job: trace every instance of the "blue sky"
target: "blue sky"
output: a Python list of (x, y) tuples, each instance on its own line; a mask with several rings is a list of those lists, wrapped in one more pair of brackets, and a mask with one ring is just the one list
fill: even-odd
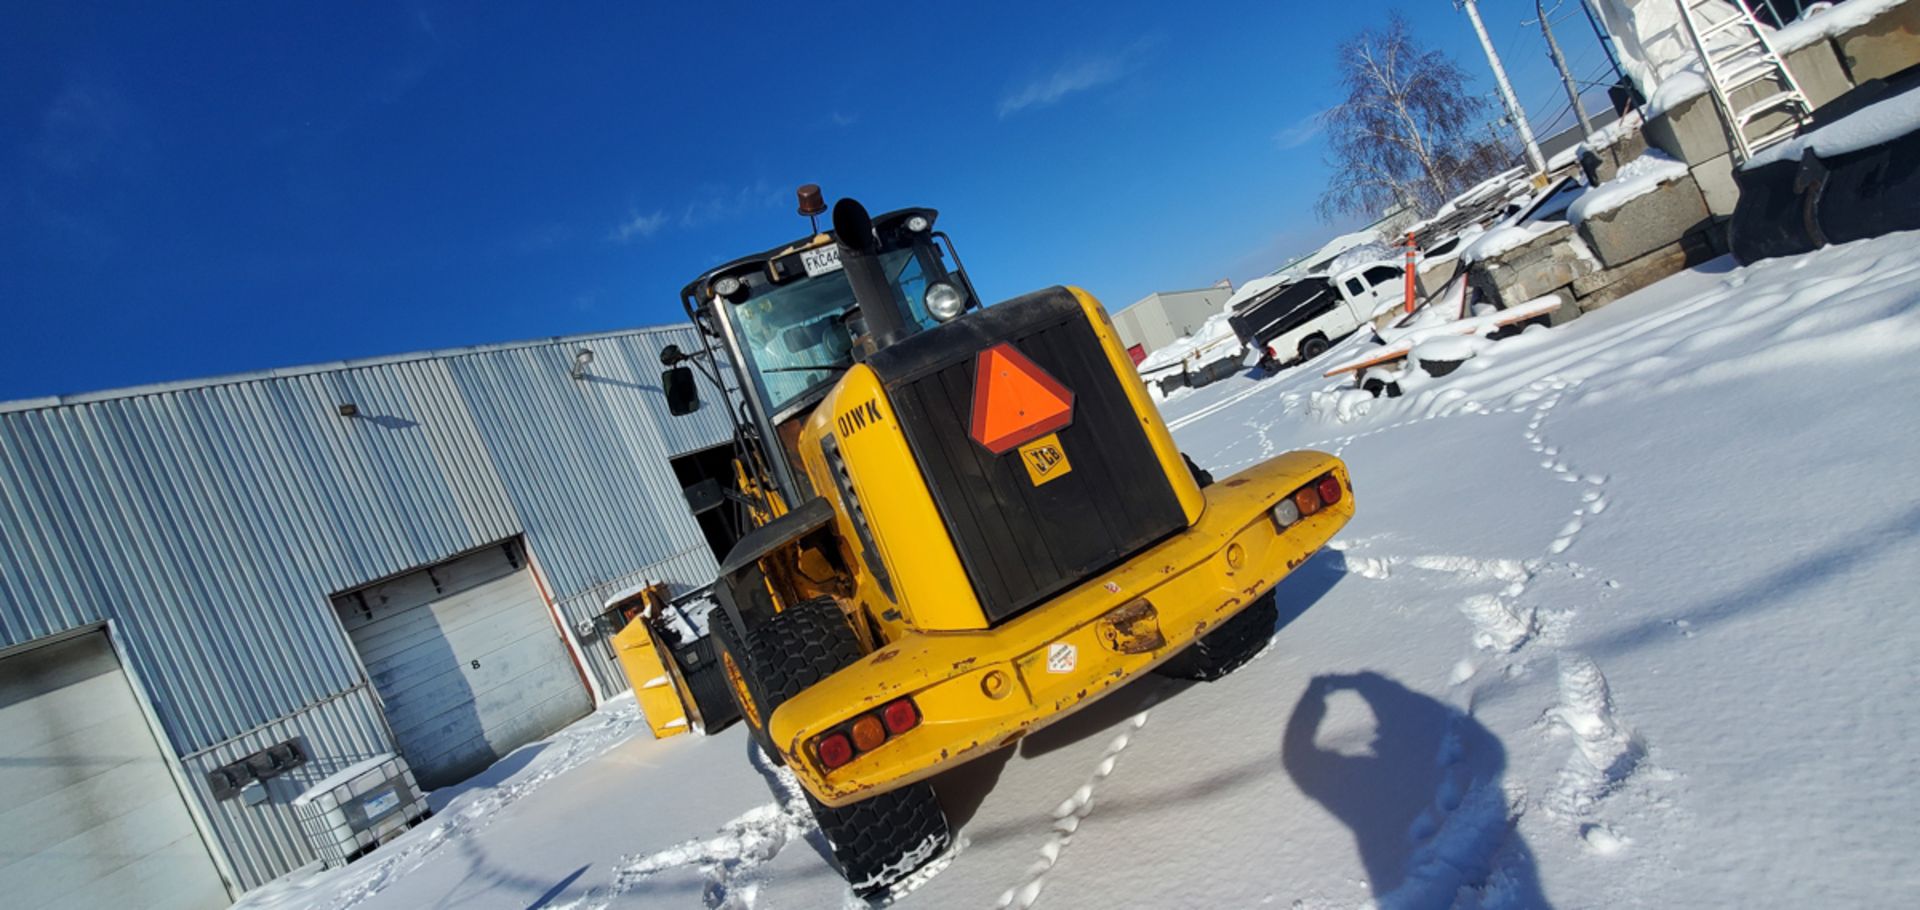
[[(466, 4), (8, 3), (0, 26), (0, 400), (391, 353), (677, 321), (677, 289), (706, 266), (804, 234), (791, 189), (809, 180), (875, 208), (933, 205), (989, 300), (1056, 283), (1082, 284), (1116, 309), (1150, 292), (1255, 277), (1339, 230), (1311, 214), (1326, 173), (1314, 116), (1337, 100), (1334, 44), (1397, 7), (1490, 91), (1492, 81), (1466, 18), (1443, 0), (1173, 5), (1120, 0), (1079, 9), (1027, 4), (548, 4), (511, 11)], [(1483, 0), (1482, 10), (1528, 107), (1542, 120), (1566, 107), (1526, 1)], [(1574, 2), (1559, 33), (1581, 76), (1600, 77), (1605, 60)]]

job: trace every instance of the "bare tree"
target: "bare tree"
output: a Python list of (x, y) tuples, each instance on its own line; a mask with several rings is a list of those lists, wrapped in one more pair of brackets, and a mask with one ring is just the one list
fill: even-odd
[(1444, 53), (1421, 48), (1403, 15), (1394, 11), (1384, 29), (1364, 29), (1341, 44), (1338, 57), (1346, 100), (1321, 116), (1329, 137), (1333, 175), (1316, 206), (1321, 217), (1329, 220), (1341, 213), (1377, 214), (1402, 203), (1424, 214), (1491, 173), (1510, 155), (1469, 133), (1479, 126), (1486, 102), (1468, 89), (1466, 74)]

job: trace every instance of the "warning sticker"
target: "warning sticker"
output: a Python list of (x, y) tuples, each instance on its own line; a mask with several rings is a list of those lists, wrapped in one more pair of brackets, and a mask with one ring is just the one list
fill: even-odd
[(1061, 642), (1049, 645), (1047, 661), (1047, 669), (1049, 673), (1058, 674), (1065, 674), (1073, 671), (1077, 664), (1077, 647), (1070, 643)]
[(1049, 434), (1019, 448), (1019, 454), (1033, 485), (1037, 487), (1070, 473), (1072, 468), (1056, 434)]

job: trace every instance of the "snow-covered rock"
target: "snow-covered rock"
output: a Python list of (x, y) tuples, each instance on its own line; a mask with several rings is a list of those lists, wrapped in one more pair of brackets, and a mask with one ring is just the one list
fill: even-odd
[(1657, 149), (1650, 148), (1640, 156), (1622, 167), (1613, 179), (1588, 190), (1571, 203), (1566, 213), (1571, 223), (1580, 224), (1593, 217), (1614, 211), (1629, 202), (1653, 192), (1663, 184), (1686, 177), (1688, 173), (1687, 165)]
[(1832, 157), (1882, 144), (1920, 129), (1920, 89), (1910, 89), (1856, 111), (1827, 125), (1765, 150), (1744, 164), (1743, 169), (1755, 168), (1785, 160), (1800, 160), (1809, 149), (1821, 157)]

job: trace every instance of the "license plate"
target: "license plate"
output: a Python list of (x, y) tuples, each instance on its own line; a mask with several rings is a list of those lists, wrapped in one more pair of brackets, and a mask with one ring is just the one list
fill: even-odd
[(809, 277), (813, 277), (841, 269), (840, 253), (836, 243), (801, 251), (800, 255), (804, 270)]

